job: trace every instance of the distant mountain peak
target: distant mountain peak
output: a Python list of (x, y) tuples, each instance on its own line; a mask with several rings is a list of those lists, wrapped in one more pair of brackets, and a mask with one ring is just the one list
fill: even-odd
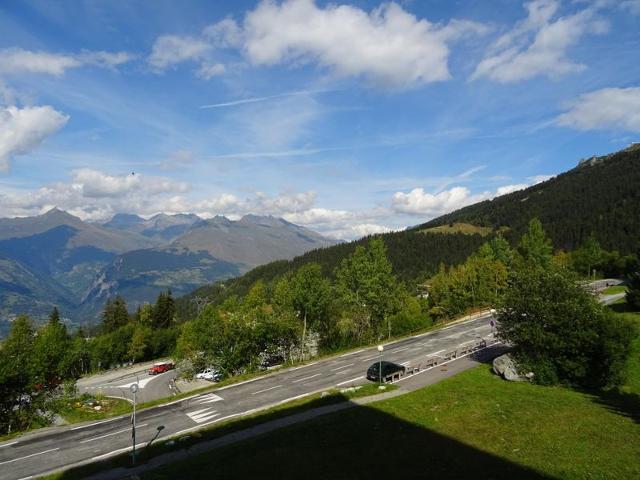
[(80, 218), (75, 216), (71, 214), (66, 211), (62, 210), (57, 207), (53, 207), (53, 208), (49, 210), (40, 216), (41, 218), (49, 220), (55, 220), (59, 222), (71, 221), (72, 222), (83, 222)]

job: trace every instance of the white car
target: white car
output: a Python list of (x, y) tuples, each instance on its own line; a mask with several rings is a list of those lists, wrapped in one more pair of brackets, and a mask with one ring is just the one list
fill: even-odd
[(221, 378), (222, 377), (220, 373), (216, 370), (211, 368), (207, 368), (201, 372), (197, 373), (196, 376), (197, 379), (201, 379), (210, 381), (214, 382), (218, 382)]

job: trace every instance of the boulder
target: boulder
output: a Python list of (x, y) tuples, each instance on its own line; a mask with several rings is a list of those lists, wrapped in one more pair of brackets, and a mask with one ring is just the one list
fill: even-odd
[(509, 381), (522, 381), (525, 379), (519, 375), (514, 361), (512, 357), (508, 353), (497, 357), (493, 361), (493, 370), (496, 374)]

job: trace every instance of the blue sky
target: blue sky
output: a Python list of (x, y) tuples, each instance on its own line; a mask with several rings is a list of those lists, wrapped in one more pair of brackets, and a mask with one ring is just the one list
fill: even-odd
[(116, 213), (194, 212), (207, 217), (222, 213), (233, 218), (249, 213), (273, 214), (342, 239), (416, 224), (465, 205), (532, 184), (573, 167), (579, 159), (620, 149), (640, 138), (640, 1), (481, 0), (330, 3), (312, 0), (207, 2), (141, 1), (14, 1), (0, 4), (0, 216), (34, 215), (57, 205), (85, 219), (100, 221)]

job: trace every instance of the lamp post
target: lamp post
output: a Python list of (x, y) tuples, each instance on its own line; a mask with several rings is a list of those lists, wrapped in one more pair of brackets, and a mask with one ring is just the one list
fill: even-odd
[(382, 384), (383, 382), (382, 362), (382, 359), (384, 348), (381, 344), (377, 348), (380, 354), (379, 365), (379, 383)]
[(496, 318), (497, 310), (492, 308), (490, 311), (491, 318), (490, 323), (492, 329), (492, 333), (495, 338), (495, 336)]
[(130, 390), (133, 396), (133, 404), (132, 427), (132, 463), (135, 467), (136, 450), (135, 452), (136, 440), (135, 436), (136, 422), (136, 394), (138, 390), (138, 383), (136, 382), (130, 386)]

